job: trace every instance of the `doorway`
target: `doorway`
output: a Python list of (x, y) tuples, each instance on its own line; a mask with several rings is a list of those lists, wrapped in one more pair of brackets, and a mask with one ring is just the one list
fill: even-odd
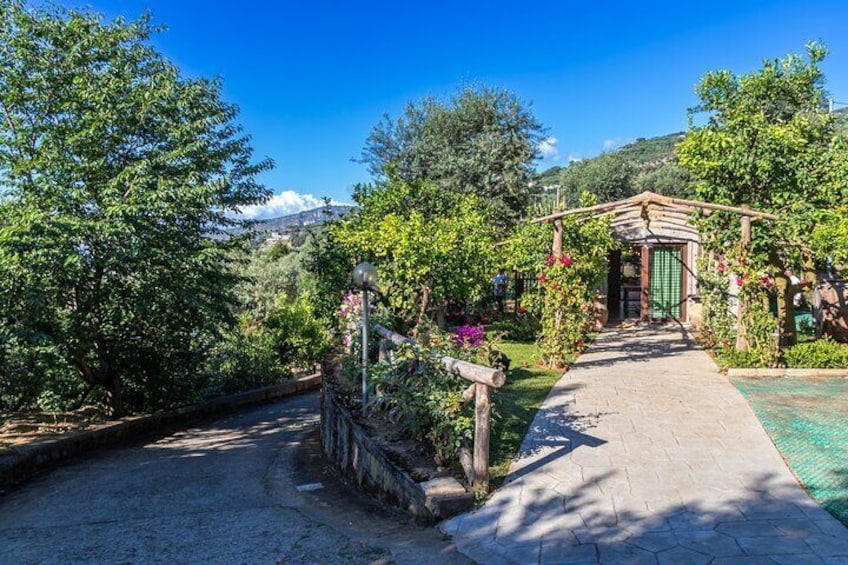
[(674, 320), (681, 321), (685, 315), (684, 268), (683, 246), (657, 246), (649, 249), (649, 279), (646, 291), (647, 301), (647, 317), (652, 320)]

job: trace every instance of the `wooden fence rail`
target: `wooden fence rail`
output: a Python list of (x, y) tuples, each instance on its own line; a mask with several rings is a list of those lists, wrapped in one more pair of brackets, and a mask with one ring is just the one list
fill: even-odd
[[(446, 370), (472, 382), (465, 392), (463, 398), (466, 403), (475, 400), (475, 424), (473, 453), (466, 448), (461, 448), (458, 454), (460, 462), (469, 481), (475, 490), (488, 493), (490, 476), (489, 470), (491, 425), (491, 389), (499, 389), (505, 382), (506, 375), (503, 371), (442, 355), (441, 360)], [(382, 339), (397, 345), (407, 344), (418, 345), (412, 339), (392, 331), (378, 324), (374, 329)]]

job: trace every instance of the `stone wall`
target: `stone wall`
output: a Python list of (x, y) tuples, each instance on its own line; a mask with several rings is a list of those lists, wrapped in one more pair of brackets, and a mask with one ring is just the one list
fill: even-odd
[(321, 417), (321, 429), (322, 445), (326, 456), (341, 472), (365, 491), (405, 511), (418, 521), (428, 523), (441, 518), (445, 518), (473, 508), (473, 495), (469, 493), (453, 477), (443, 477), (420, 483), (416, 482), (402, 469), (390, 460), (375, 441), (368, 436), (364, 428), (355, 422), (349, 410), (338, 401), (331, 386), (325, 381), (322, 388)]

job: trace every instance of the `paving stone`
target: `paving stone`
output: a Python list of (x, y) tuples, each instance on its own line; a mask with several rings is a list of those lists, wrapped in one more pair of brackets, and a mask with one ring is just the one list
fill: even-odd
[(767, 557), (757, 556), (736, 556), (732, 557), (718, 557), (711, 562), (711, 565), (774, 565), (774, 561)]
[(848, 558), (848, 536), (832, 536), (824, 534), (820, 535), (808, 536), (803, 539), (812, 549), (814, 553), (822, 557), (844, 557)]
[(734, 537), (768, 537), (772, 538), (778, 536), (782, 533), (769, 521), (749, 520), (751, 521), (728, 521), (719, 523), (714, 530), (730, 535)]
[(632, 546), (624, 544), (598, 544), (598, 553), (599, 557), (598, 562), (602, 564), (621, 565), (657, 565), (657, 559), (654, 553)]
[(719, 557), (741, 556), (744, 553), (734, 538), (717, 532), (707, 531), (676, 531), (675, 533), (679, 544), (683, 547), (702, 553)]
[(848, 562), (848, 531), (810, 499), (796, 481), (741, 394), (718, 371), (711, 359), (688, 340), (682, 340), (679, 329), (641, 327), (604, 333), (558, 382), (538, 411), (504, 486), (478, 511), (442, 528), (453, 535), (460, 550), (481, 563), (534, 561), (537, 547), (542, 563), (579, 563), (600, 561), (682, 563), (789, 563)]
[(823, 559), (815, 555), (803, 554), (797, 554), (793, 555), (773, 555), (769, 557), (776, 563), (780, 565), (821, 565), (825, 563)]
[(595, 544), (580, 544), (578, 545), (554, 545), (548, 546), (542, 545), (541, 562), (542, 565), (571, 565), (594, 564), (598, 562), (598, 553)]
[(678, 546), (678, 542), (674, 532), (650, 532), (640, 535), (631, 537), (627, 539), (626, 543), (654, 553), (669, 549)]
[(657, 553), (657, 560), (660, 565), (705, 565), (713, 562), (713, 557), (705, 555), (687, 548), (677, 546)]
[(810, 546), (805, 543), (804, 539), (777, 536), (759, 537), (744, 537), (736, 536), (736, 541), (747, 555), (787, 555), (804, 554), (810, 552)]

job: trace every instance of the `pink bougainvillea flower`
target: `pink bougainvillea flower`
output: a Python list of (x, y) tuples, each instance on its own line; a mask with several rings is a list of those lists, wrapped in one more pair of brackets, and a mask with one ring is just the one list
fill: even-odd
[(552, 254), (547, 257), (546, 262), (547, 266), (549, 266), (549, 267), (553, 265), (555, 261), (555, 257)]
[(571, 257), (569, 256), (564, 256), (559, 259), (560, 264), (566, 267), (570, 267), (572, 265), (573, 261)]
[(744, 280), (741, 276), (737, 276), (736, 278), (736, 282), (737, 286), (742, 286), (744, 282)]
[(724, 273), (724, 272), (726, 268), (724, 264), (723, 263), (719, 263), (717, 267), (717, 271), (720, 273)]

